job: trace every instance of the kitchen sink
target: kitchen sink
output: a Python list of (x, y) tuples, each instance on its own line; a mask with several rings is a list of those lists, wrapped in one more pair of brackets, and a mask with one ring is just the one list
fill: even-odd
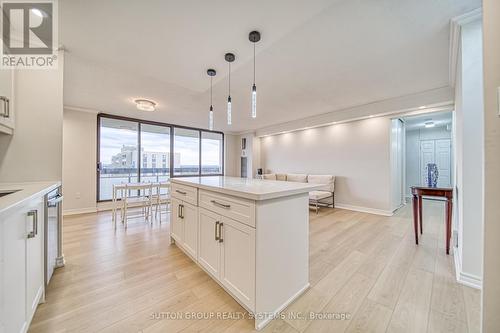
[(14, 193), (20, 191), (18, 190), (0, 190), (0, 197), (1, 197)]

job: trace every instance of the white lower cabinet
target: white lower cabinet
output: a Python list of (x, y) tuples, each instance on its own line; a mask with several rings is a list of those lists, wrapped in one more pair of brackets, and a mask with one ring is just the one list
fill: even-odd
[(199, 249), (198, 262), (204, 268), (228, 290), (242, 303), (249, 309), (253, 310), (255, 307), (255, 229), (246, 225), (203, 208), (199, 208)]
[(197, 207), (182, 200), (176, 198), (172, 198), (171, 203), (172, 216), (171, 221), (171, 236), (176, 242), (182, 248), (191, 256), (196, 259), (197, 258), (198, 238), (198, 216)]
[(221, 257), (220, 280), (225, 287), (250, 309), (254, 309), (255, 303), (255, 229), (246, 225), (228, 218), (221, 217), (220, 231), (221, 243), (220, 241)]
[(184, 234), (182, 240), (182, 245), (187, 252), (194, 258), (197, 258), (198, 238), (198, 211), (197, 207), (183, 201), (182, 208), (182, 219), (184, 226)]
[(218, 227), (220, 223), (220, 215), (199, 207), (199, 248), (198, 263), (209, 273), (218, 280), (220, 276), (220, 247), (218, 237)]
[(35, 199), (4, 217), (0, 220), (1, 236), (1, 258), (0, 274), (2, 275), (0, 289), (1, 299), (0, 310), (0, 331), (7, 332), (26, 332), (39, 302), (43, 299), (44, 287), (44, 258), (43, 245), (44, 209), (43, 198)]
[(182, 223), (181, 212), (181, 207), (182, 201), (172, 197), (171, 200), (171, 226), (170, 235), (176, 242), (180, 243), (184, 234), (184, 224)]

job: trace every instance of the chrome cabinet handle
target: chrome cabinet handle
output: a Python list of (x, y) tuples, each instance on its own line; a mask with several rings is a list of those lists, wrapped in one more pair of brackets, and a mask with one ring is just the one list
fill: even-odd
[(214, 200), (211, 200), (210, 202), (215, 205), (223, 208), (228, 209), (231, 207), (229, 206), (231, 205), (227, 204), (220, 203)]
[(219, 221), (216, 221), (215, 226), (215, 239), (216, 241), (219, 240), (218, 232), (218, 228), (220, 223)]
[(36, 210), (32, 210), (27, 213), (28, 217), (32, 217), (33, 229), (30, 233), (29, 231), (27, 238), (33, 238), (37, 235), (38, 231), (37, 228), (38, 230), (37, 224), (38, 226), (38, 211)]
[(180, 194), (185, 195), (187, 194), (187, 192), (181, 191), (176, 189), (176, 192)]
[(223, 242), (222, 231), (223, 223), (220, 223), (219, 226), (219, 242), (221, 243)]

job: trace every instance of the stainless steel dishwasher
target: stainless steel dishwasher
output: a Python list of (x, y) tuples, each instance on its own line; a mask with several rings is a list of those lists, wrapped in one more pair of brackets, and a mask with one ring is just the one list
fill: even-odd
[(63, 197), (61, 191), (61, 187), (59, 187), (45, 195), (45, 221), (44, 236), (45, 274), (44, 273), (45, 281), (45, 285), (48, 285), (55, 268), (64, 266), (64, 259), (62, 253), (62, 203)]

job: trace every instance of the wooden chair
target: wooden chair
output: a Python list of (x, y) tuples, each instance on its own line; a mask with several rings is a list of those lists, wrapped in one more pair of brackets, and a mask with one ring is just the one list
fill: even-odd
[(161, 183), (157, 184), (156, 189), (156, 193), (152, 195), (153, 206), (154, 204), (155, 206), (155, 219), (158, 219), (158, 213), (159, 215), (159, 222), (161, 225), (161, 207), (164, 203), (165, 205), (165, 211), (168, 215), (169, 210), (170, 200), (170, 183), (168, 182), (164, 182), (166, 183)]
[[(130, 205), (134, 208), (142, 208), (142, 214), (146, 221), (150, 221), (150, 218), (152, 214), (152, 203), (153, 187), (153, 183), (149, 183), (145, 184), (125, 184), (125, 192), (123, 206), (123, 214), (122, 221), (127, 229), (128, 214), (128, 210)], [(132, 195), (132, 191), (137, 191), (139, 195)]]

